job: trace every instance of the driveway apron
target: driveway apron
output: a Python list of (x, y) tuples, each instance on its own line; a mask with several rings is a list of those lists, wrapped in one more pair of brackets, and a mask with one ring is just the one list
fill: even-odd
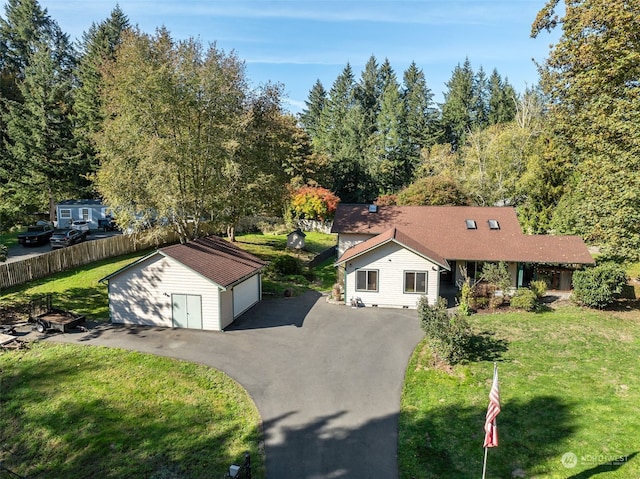
[(243, 385), (258, 406), (263, 422), (268, 479), (373, 478), (398, 478), (397, 459), (398, 420), (401, 390), (406, 366), (412, 351), (423, 336), (415, 311), (399, 309), (354, 308), (329, 304), (316, 293), (307, 293), (301, 297), (263, 301), (244, 314), (225, 333), (177, 329), (99, 325), (87, 332), (50, 336), (51, 341), (72, 342), (116, 347), (162, 355), (205, 364), (225, 372)]

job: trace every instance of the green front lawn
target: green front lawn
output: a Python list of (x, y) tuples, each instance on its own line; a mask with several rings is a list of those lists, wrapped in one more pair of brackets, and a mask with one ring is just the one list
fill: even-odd
[(28, 350), (0, 353), (1, 380), (0, 385), (0, 460), (6, 468), (23, 477), (62, 478), (126, 478), (130, 479), (221, 478), (232, 463), (241, 464), (244, 450), (251, 453), (254, 477), (264, 478), (264, 463), (258, 447), (261, 437), (259, 413), (244, 389), (223, 373), (203, 366), (156, 356), (106, 348), (36, 343)]
[[(497, 350), (502, 412), (498, 415), (499, 447), (489, 450), (487, 477), (588, 478), (600, 473), (607, 478), (635, 478), (640, 475), (640, 408), (640, 376), (638, 370), (640, 355), (640, 320), (636, 311), (628, 314), (591, 311), (573, 306), (540, 314), (514, 313), (472, 316), (471, 321), (477, 331), (489, 330), (496, 333), (488, 344)], [(456, 367), (447, 372), (432, 366), (429, 348), (423, 342), (416, 350), (407, 369), (401, 408), (399, 456), (401, 478), (465, 478), (480, 477), (482, 472), (484, 425), (493, 368), (488, 348), (486, 360)], [(577, 456), (577, 465), (572, 468), (563, 467), (562, 458), (568, 452)]]
[(0, 301), (5, 306), (18, 303), (28, 303), (31, 298), (50, 293), (54, 294), (54, 306), (81, 314), (95, 320), (105, 320), (109, 317), (108, 308), (107, 285), (97, 282), (102, 278), (135, 261), (146, 254), (141, 252), (121, 257), (108, 259), (86, 265), (73, 270), (63, 272), (17, 287), (1, 292)]

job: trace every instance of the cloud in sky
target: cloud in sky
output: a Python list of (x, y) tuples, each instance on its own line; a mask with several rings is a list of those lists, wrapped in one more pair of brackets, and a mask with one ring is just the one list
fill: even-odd
[(133, 24), (150, 33), (160, 26), (166, 26), (174, 38), (199, 37), (204, 43), (213, 42), (226, 51), (234, 50), (246, 63), (250, 78), (256, 85), (271, 81), (284, 83), (292, 105), (302, 105), (316, 79), (320, 79), (327, 90), (348, 61), (353, 66), (356, 77), (370, 56), (374, 55), (380, 63), (387, 57), (400, 79), (405, 68), (413, 61), (424, 70), (428, 82), (437, 95), (441, 92), (454, 67), (468, 57), (476, 69), (482, 65), (487, 72), (496, 67), (500, 74), (509, 78), (518, 90), (537, 82), (537, 73), (531, 57), (542, 60), (548, 51), (548, 41), (529, 39), (530, 26), (543, 2), (539, 0), (419, 0), (405, 1), (383, 0), (140, 0), (38, 0), (71, 38), (79, 38), (90, 25), (106, 18), (117, 2)]

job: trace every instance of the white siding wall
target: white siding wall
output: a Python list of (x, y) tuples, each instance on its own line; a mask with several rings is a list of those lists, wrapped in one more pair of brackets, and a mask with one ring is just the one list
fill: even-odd
[(233, 317), (234, 319), (258, 302), (260, 298), (260, 286), (259, 275), (255, 275), (251, 277), (233, 287)]
[(357, 234), (346, 234), (340, 233), (338, 240), (338, 251), (337, 253), (338, 259), (346, 250), (355, 245), (363, 242), (373, 237), (375, 235)]
[(230, 325), (234, 321), (233, 308), (233, 292), (230, 290), (220, 291), (220, 317), (221, 329), (223, 329)]
[(172, 319), (171, 294), (196, 294), (202, 296), (202, 312), (203, 330), (220, 330), (219, 307), (219, 287), (168, 257), (156, 254), (142, 263), (124, 271), (109, 281), (109, 299), (111, 322), (118, 323), (172, 327)]
[[(404, 307), (415, 308), (422, 294), (410, 293), (404, 293), (404, 271), (427, 271), (427, 294), (430, 305), (436, 302), (439, 290), (439, 275), (437, 265), (406, 249), (395, 243), (391, 242), (346, 263), (346, 280), (345, 299), (348, 305), (352, 297), (359, 297), (366, 306), (377, 305), (381, 307)], [(371, 269), (378, 270), (378, 292), (356, 291), (356, 273), (357, 269)]]

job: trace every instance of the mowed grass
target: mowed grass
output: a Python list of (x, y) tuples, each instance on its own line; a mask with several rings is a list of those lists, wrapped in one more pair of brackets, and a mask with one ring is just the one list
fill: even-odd
[(63, 272), (13, 288), (3, 291), (0, 297), (0, 302), (6, 305), (29, 302), (33, 298), (49, 294), (53, 294), (55, 307), (86, 315), (89, 319), (98, 320), (108, 320), (109, 315), (108, 310), (107, 286), (99, 280), (144, 256), (146, 252), (140, 252), (134, 254), (95, 262), (75, 269)]
[[(238, 235), (236, 245), (267, 261), (271, 261), (279, 256), (288, 255), (296, 257), (304, 264), (313, 258), (319, 253), (337, 244), (337, 235), (316, 232), (305, 232), (305, 251), (293, 251), (287, 248), (287, 235), (257, 234)], [(329, 291), (336, 282), (336, 269), (333, 264), (335, 258), (331, 258), (304, 274), (275, 279), (263, 276), (263, 290), (266, 298), (271, 297), (281, 297), (286, 289), (294, 295), (301, 294), (308, 290), (313, 290), (323, 292)]]
[(165, 478), (222, 478), (231, 463), (241, 463), (244, 450), (251, 453), (254, 477), (264, 478), (263, 460), (258, 448), (261, 436), (259, 415), (255, 406), (242, 387), (223, 373), (203, 366), (156, 356), (106, 348), (36, 343), (29, 350), (0, 353), (0, 444), (0, 460), (6, 468), (23, 477), (72, 478)]
[[(609, 479), (640, 478), (640, 378), (638, 367), (640, 356), (640, 320), (637, 314), (592, 311), (573, 307), (564, 308), (540, 314), (518, 313), (472, 316), (471, 321), (477, 331), (495, 331), (494, 339), (507, 347), (498, 361), (502, 413), (498, 415), (499, 446), (488, 451), (487, 478), (564, 478), (585, 479), (595, 476)], [(484, 424), (494, 364), (489, 360), (458, 366), (447, 372), (433, 366), (429, 349), (423, 342), (416, 350), (407, 369), (401, 405), (399, 460), (401, 478), (476, 478), (482, 475)], [(576, 467), (564, 467), (562, 460), (567, 453), (576, 454)], [(567, 455), (564, 462), (569, 465), (572, 455)]]
[(287, 254), (300, 257), (304, 261), (311, 259), (317, 254), (326, 249), (337, 244), (337, 235), (317, 232), (305, 232), (305, 250), (298, 252), (287, 249), (287, 235), (257, 234), (246, 234), (238, 235), (236, 239), (238, 246), (263, 259), (268, 260), (273, 260), (276, 256)]

